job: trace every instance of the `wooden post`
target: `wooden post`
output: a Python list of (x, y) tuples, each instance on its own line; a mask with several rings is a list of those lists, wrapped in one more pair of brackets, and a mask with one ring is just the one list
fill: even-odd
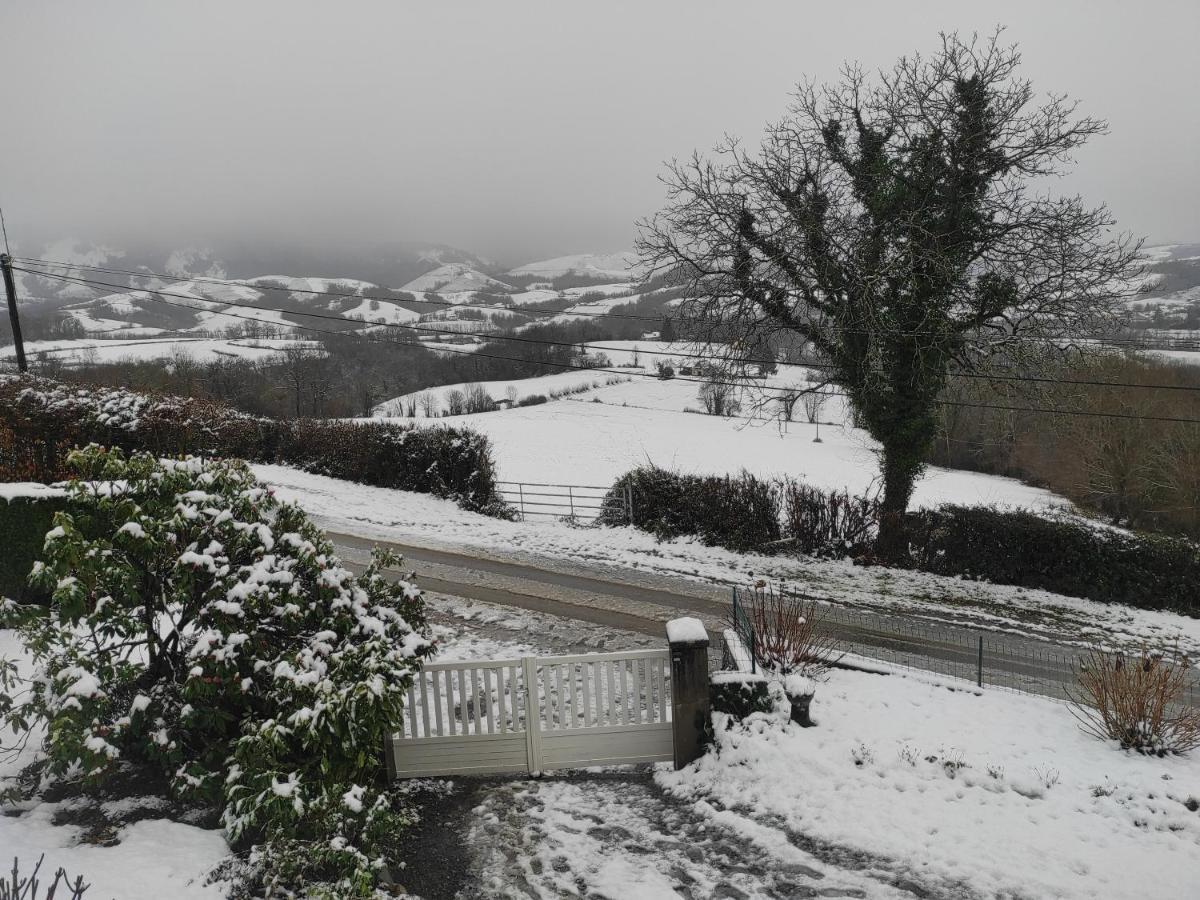
[(17, 365), (20, 372), (28, 372), (18, 314), (15, 284), (12, 272), (12, 261), (8, 253), (0, 254), (0, 268), (3, 274), (3, 280), (6, 293), (12, 333), (16, 352)]
[(666, 626), (670, 651), (673, 724), (674, 767), (679, 770), (701, 756), (703, 751), (703, 736), (710, 718), (708, 655), (709, 639), (703, 625), (698, 619), (687, 617), (669, 621)]

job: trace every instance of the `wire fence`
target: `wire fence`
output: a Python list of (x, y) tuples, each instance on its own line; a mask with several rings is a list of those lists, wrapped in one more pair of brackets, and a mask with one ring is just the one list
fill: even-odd
[[(1080, 668), (1087, 656), (1090, 648), (1059, 645), (1002, 632), (980, 630), (897, 616), (890, 616), (833, 606), (821, 606), (821, 629), (836, 639), (842, 650), (851, 655), (911, 670), (933, 673), (988, 689), (996, 689), (1068, 700), (1076, 690)], [(732, 625), (753, 659), (756, 655), (756, 640), (743, 596), (734, 588)], [(1186, 706), (1200, 707), (1200, 679), (1194, 667), (1189, 667), (1188, 683), (1180, 702)], [(1171, 648), (1155, 648), (1169, 659), (1176, 655)]]

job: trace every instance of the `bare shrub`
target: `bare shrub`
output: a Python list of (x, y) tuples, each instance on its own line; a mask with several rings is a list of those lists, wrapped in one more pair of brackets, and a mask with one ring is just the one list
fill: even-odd
[(747, 608), (749, 623), (752, 629), (755, 658), (762, 667), (782, 675), (796, 673), (819, 678), (842, 658), (837, 643), (823, 627), (824, 614), (816, 602), (795, 594), (770, 588), (759, 588), (750, 593)]
[(819, 390), (812, 390), (803, 394), (802, 400), (807, 420), (811, 424), (817, 422), (820, 415), (829, 398), (829, 395)]
[(1102, 739), (1117, 740), (1123, 748), (1156, 755), (1185, 752), (1200, 746), (1200, 708), (1184, 705), (1183, 698), (1188, 686), (1190, 666), (1186, 657), (1177, 656), (1170, 662), (1161, 654), (1144, 649), (1135, 655), (1095, 648), (1089, 652), (1078, 668), (1079, 691), (1071, 693), (1071, 712), (1080, 722), (1084, 730)]
[(740, 404), (736, 396), (735, 388), (729, 384), (710, 378), (703, 383), (698, 392), (698, 397), (704, 408), (705, 413), (709, 415), (725, 417), (736, 415), (740, 410)]
[(445, 393), (444, 397), (446, 404), (446, 415), (453, 416), (463, 415), (467, 412), (466, 403), (466, 394), (461, 390), (456, 388), (450, 390)]
[[(22, 878), (19, 873), (19, 860), (14, 858), (10, 877), (0, 877), (0, 900), (49, 900), (61, 896), (65, 900), (80, 900), (90, 886), (83, 882), (82, 876), (78, 876), (73, 880), (69, 877), (64, 869), (60, 867), (55, 874), (53, 881), (46, 887), (45, 894), (39, 891), (40, 884), (38, 877), (44, 858), (44, 853), (38, 860), (29, 876)], [(66, 894), (58, 895), (60, 883)]]
[(786, 539), (801, 553), (825, 557), (857, 556), (870, 547), (878, 531), (879, 505), (877, 498), (851, 495), (848, 491), (824, 491), (793, 479), (783, 479), (780, 484)]
[(464, 389), (465, 409), (468, 414), (495, 411), (498, 406), (485, 388), (478, 384), (467, 384)]

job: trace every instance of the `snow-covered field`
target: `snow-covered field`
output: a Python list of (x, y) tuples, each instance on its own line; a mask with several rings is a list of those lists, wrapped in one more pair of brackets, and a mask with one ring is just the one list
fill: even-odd
[(833, 847), (866, 855), (901, 878), (933, 889), (934, 896), (1028, 898), (1196, 897), (1200, 855), (1200, 753), (1158, 759), (1127, 752), (1083, 733), (1063, 703), (1002, 693), (953, 690), (925, 678), (837, 671), (817, 691), (812, 714), (818, 726), (807, 730), (786, 723), (785, 715), (757, 715), (733, 730), (716, 727), (716, 750), (681, 772), (658, 772), (658, 783), (717, 824), (742, 831), (770, 854), (772, 846)]
[[(319, 342), (303, 340), (231, 338), (227, 339), (177, 338), (158, 339), (104, 340), (93, 339), (36, 341), (26, 343), (25, 347), (28, 358), (37, 359), (41, 354), (68, 365), (75, 363), (109, 363), (156, 360), (169, 361), (181, 355), (198, 362), (209, 362), (221, 359), (244, 359), (257, 360), (273, 357), (292, 347), (320, 348)], [(14, 358), (15, 349), (11, 346), (0, 347), (0, 361)]]
[[(808, 369), (784, 365), (758, 389), (746, 391), (742, 401), (746, 418), (724, 418), (685, 412), (685, 408), (699, 409), (698, 382), (681, 378), (662, 380), (649, 376), (659, 358), (679, 367), (695, 361), (661, 354), (665, 349), (682, 350), (688, 345), (608, 340), (594, 346), (613, 363), (604, 369), (562, 373), (538, 378), (485, 384), (495, 400), (503, 399), (510, 386), (522, 397), (568, 386), (599, 384), (594, 389), (545, 404), (456, 417), (445, 421), (477, 429), (491, 438), (501, 478), (511, 481), (608, 485), (633, 467), (649, 464), (696, 474), (750, 472), (765, 477), (789, 475), (823, 488), (847, 488), (856, 493), (869, 492), (878, 469), (874, 443), (866, 433), (849, 425), (844, 400), (832, 396), (820, 413), (821, 426), (807, 423), (800, 403), (787, 426), (766, 418), (748, 419), (753, 404), (761, 397), (811, 383)], [(1069, 506), (1068, 500), (1012, 479), (964, 471), (930, 468), (916, 488), (914, 506), (934, 506), (947, 502), (1039, 508)], [(377, 414), (403, 414), (403, 400), (384, 402)], [(458, 384), (428, 390), (439, 397)], [(627, 379), (618, 385), (606, 384), (613, 376)]]

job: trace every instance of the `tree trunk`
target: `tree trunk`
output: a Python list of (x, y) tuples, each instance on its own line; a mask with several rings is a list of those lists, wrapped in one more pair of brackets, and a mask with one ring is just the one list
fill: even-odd
[(884, 563), (902, 564), (907, 558), (907, 535), (905, 517), (917, 478), (923, 469), (926, 447), (919, 448), (888, 442), (882, 448), (883, 495), (880, 505), (879, 532), (875, 549), (876, 556)]

